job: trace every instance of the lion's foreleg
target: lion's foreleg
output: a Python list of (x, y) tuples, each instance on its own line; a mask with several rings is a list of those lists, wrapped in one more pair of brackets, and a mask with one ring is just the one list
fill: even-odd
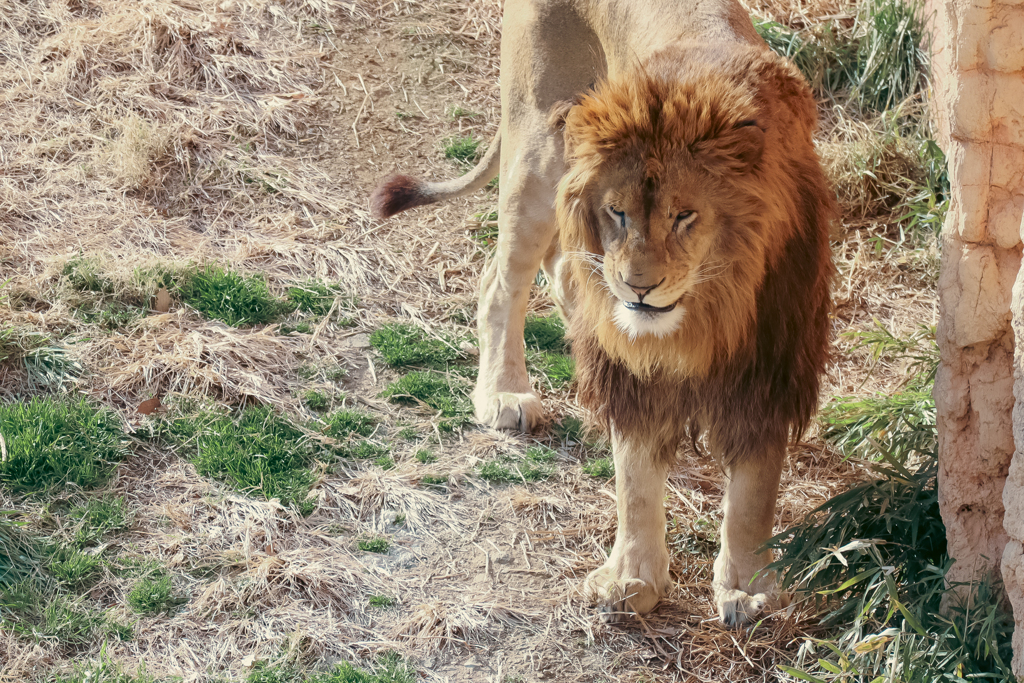
[(777, 606), (774, 574), (760, 575), (752, 581), (755, 574), (771, 561), (771, 552), (757, 553), (757, 549), (771, 536), (779, 485), (785, 454), (785, 444), (772, 448), (767, 452), (739, 459), (726, 467), (727, 484), (723, 503), (724, 517), (721, 533), (721, 550), (714, 564), (713, 591), (720, 617), (725, 624), (734, 626), (752, 622), (765, 607)]
[(654, 436), (624, 438), (613, 431), (613, 447), (615, 464), (618, 526), (614, 545), (605, 565), (589, 574), (584, 587), (585, 593), (596, 602), (605, 622), (619, 621), (630, 612), (644, 613), (651, 610), (667, 592), (670, 584), (668, 551), (665, 539), (666, 520), (664, 507), (665, 485), (668, 469), (673, 459), (676, 443)]

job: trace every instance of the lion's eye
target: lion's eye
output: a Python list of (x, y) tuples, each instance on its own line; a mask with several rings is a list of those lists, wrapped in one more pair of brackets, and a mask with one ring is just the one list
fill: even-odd
[(675, 227), (678, 229), (683, 229), (688, 228), (696, 221), (697, 213), (691, 210), (686, 210), (677, 214), (675, 221)]
[(606, 210), (613, 220), (617, 222), (622, 228), (626, 227), (625, 215), (625, 211), (619, 211), (613, 206), (610, 205), (606, 206)]

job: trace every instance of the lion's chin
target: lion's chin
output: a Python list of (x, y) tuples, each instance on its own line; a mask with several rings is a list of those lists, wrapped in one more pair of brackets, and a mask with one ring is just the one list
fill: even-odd
[(650, 335), (660, 338), (667, 336), (676, 330), (685, 315), (685, 308), (677, 303), (672, 307), (664, 307), (668, 310), (653, 309), (647, 310), (627, 307), (623, 302), (619, 302), (614, 307), (613, 319), (619, 330), (625, 334), (632, 340), (644, 335)]

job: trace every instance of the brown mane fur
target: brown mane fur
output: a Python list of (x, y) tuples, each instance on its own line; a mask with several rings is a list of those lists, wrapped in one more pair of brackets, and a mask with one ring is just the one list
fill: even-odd
[(623, 434), (670, 430), (676, 435), (706, 433), (713, 450), (728, 461), (758, 451), (762, 442), (800, 436), (817, 407), (819, 379), (828, 355), (831, 265), (828, 234), (836, 209), (811, 141), (817, 118), (814, 101), (801, 75), (788, 63), (762, 47), (732, 44), (722, 47), (672, 46), (624, 77), (603, 82), (564, 114), (566, 149), (572, 167), (559, 186), (557, 209), (563, 252), (604, 255), (592, 206), (596, 180), (613, 169), (629, 168), (657, 180), (667, 158), (683, 158), (711, 182), (723, 225), (714, 247), (715, 258), (723, 264), (719, 274), (696, 285), (683, 301), (687, 312), (678, 329), (662, 338), (646, 335), (631, 339), (617, 328), (611, 316), (619, 302), (609, 295), (592, 263), (578, 257), (570, 260), (576, 305), (569, 325), (578, 367), (580, 399), (607, 429), (611, 423)]

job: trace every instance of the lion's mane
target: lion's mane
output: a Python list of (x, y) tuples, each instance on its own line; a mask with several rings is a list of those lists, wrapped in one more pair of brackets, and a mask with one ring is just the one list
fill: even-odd
[[(600, 424), (630, 435), (669, 430), (679, 437), (706, 433), (713, 451), (730, 460), (757, 452), (762, 441), (799, 437), (818, 406), (819, 377), (829, 356), (832, 269), (828, 238), (836, 207), (811, 141), (817, 120), (814, 101), (804, 80), (790, 64), (762, 47), (735, 45), (728, 47), (690, 46), (665, 50), (625, 77), (602, 82), (564, 113), (566, 147), (572, 167), (559, 186), (557, 210), (562, 248), (569, 257), (576, 304), (568, 327), (577, 359), (578, 395)], [(713, 179), (722, 226), (713, 254), (720, 267), (685, 298), (686, 316), (676, 331), (661, 338), (648, 335), (630, 340), (612, 321), (612, 309), (621, 304), (608, 293), (593, 260), (579, 254), (604, 256), (590, 197), (601, 174), (622, 163), (656, 181), (668, 155), (683, 156)], [(751, 124), (763, 132), (763, 144), (752, 145)]]

